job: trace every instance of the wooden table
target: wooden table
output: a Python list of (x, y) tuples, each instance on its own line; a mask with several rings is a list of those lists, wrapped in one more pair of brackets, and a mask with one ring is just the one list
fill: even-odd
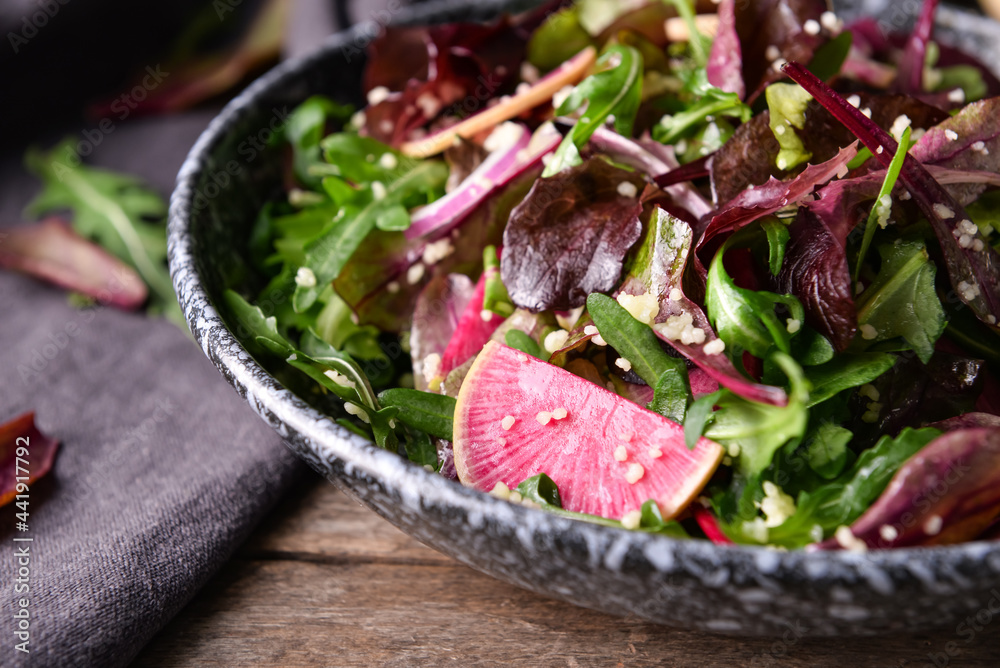
[[(655, 626), (634, 618), (618, 618), (556, 602), (489, 578), (421, 545), (317, 477), (287, 497), (207, 587), (150, 644), (136, 660), (135, 666), (620, 666), (934, 666), (974, 666), (1000, 666), (1000, 614), (993, 618), (969, 643), (952, 628), (941, 632), (856, 639), (748, 639), (724, 637)], [(948, 648), (961, 653), (949, 659)]]

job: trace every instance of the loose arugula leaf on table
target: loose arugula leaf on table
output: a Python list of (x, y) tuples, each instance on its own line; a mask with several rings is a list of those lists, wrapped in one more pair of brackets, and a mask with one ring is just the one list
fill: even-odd
[(453, 438), (453, 419), (456, 402), (452, 397), (434, 393), (402, 388), (391, 388), (382, 392), (377, 396), (382, 406), (395, 406), (398, 410), (398, 419), (409, 426), (450, 442)]
[[(561, 500), (556, 483), (544, 472), (522, 481), (515, 490), (526, 500), (536, 505), (543, 510), (561, 516), (611, 527), (624, 528), (620, 521), (593, 515), (566, 510), (561, 507)], [(649, 500), (642, 505), (638, 530), (650, 533), (656, 533), (685, 539), (690, 537), (680, 524), (675, 521), (664, 520), (655, 501)]]
[(944, 310), (934, 289), (935, 267), (929, 258), (923, 241), (899, 241), (879, 246), (882, 265), (876, 278), (859, 298), (858, 317), (863, 340), (873, 342), (888, 341), (900, 335), (913, 349), (925, 364), (934, 352), (934, 344), (943, 332), (946, 324)]
[[(764, 358), (773, 345), (786, 354), (791, 352), (790, 344), (791, 338), (798, 329), (790, 326), (791, 321), (801, 325), (805, 317), (803, 308), (798, 299), (790, 295), (779, 295), (765, 291), (753, 291), (738, 287), (723, 267), (723, 257), (727, 248), (727, 243), (716, 253), (708, 272), (706, 292), (706, 305), (709, 319), (730, 350), (740, 351), (745, 350), (758, 357)], [(789, 323), (782, 323), (774, 311), (778, 305), (783, 305), (790, 315)]]
[(596, 129), (602, 126), (609, 116), (614, 115), (614, 128), (620, 135), (631, 136), (633, 124), (641, 101), (642, 91), (643, 62), (641, 53), (635, 48), (622, 45), (610, 45), (597, 62), (598, 72), (588, 77), (578, 84), (556, 110), (556, 115), (566, 115), (578, 109), (586, 102), (584, 114), (575, 124), (559, 146), (544, 170), (543, 177), (549, 177), (583, 162), (579, 152)]
[(149, 288), (151, 297), (150, 312), (163, 315), (182, 326), (186, 326), (175, 296), (166, 264), (165, 203), (161, 197), (133, 176), (83, 165), (75, 149), (73, 140), (68, 139), (46, 154), (34, 149), (28, 151), (25, 158), (26, 166), (43, 181), (43, 190), (26, 208), (33, 216), (66, 208), (73, 212), (73, 229), (83, 237), (93, 240), (136, 270)]

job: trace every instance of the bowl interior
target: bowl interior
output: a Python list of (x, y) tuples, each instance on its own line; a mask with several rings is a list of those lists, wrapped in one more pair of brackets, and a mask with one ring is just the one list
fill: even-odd
[[(797, 620), (807, 618), (815, 634), (875, 633), (888, 629), (916, 629), (948, 624), (981, 607), (981, 595), (1000, 582), (1000, 545), (977, 543), (947, 548), (904, 550), (868, 553), (783, 553), (747, 547), (720, 548), (703, 541), (683, 541), (579, 523), (502, 502), (427, 472), (341, 428), (299, 396), (309, 396), (291, 376), (273, 376), (241, 346), (237, 337), (246, 327), (221, 308), (223, 292), (229, 287), (253, 298), (266, 283), (248, 267), (254, 223), (262, 206), (282, 193), (281, 168), (285, 155), (269, 142), (296, 105), (317, 92), (360, 107), (363, 52), (378, 26), (370, 23), (332, 38), (322, 50), (304, 59), (286, 62), (260, 79), (228, 105), (199, 140), (182, 169), (171, 202), (169, 241), (171, 270), (182, 307), (198, 342), (235, 389), (311, 466), (411, 535), (471, 566), (512, 583), (580, 605), (668, 624), (732, 633), (779, 634)], [(396, 12), (393, 21), (411, 23), (490, 18), (503, 9), (524, 9), (535, 2), (492, 0), (488, 2), (439, 2)], [(995, 24), (962, 13), (942, 12), (943, 37), (955, 41), (958, 33), (1000, 64), (1000, 42)], [(275, 293), (258, 302), (265, 314), (291, 296)], [(886, 2), (861, 4), (891, 12)], [(340, 406), (321, 406), (336, 415)]]

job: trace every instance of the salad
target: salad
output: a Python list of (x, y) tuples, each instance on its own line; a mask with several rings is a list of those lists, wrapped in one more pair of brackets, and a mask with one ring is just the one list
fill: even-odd
[(298, 106), (283, 130), (286, 184), (261, 210), (249, 242), (256, 276), (225, 296), (235, 331), (252, 353), (345, 428), (444, 476), (501, 498), (583, 521), (689, 538), (791, 549), (865, 549), (953, 543), (1000, 536), (1000, 256), (1000, 81), (975, 58), (933, 41), (935, 0), (926, 0), (911, 35), (886, 34), (872, 19), (846, 25), (820, 0), (723, 0), (703, 15), (687, 0), (618, 2), (579, 0), (481, 24), (388, 28), (369, 47), (360, 110), (318, 95)]

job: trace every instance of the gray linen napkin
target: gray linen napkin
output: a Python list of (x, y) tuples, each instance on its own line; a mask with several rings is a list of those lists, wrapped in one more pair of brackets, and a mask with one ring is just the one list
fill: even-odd
[[(117, 666), (127, 664), (143, 646), (226, 561), (274, 502), (307, 470), (226, 383), (186, 332), (165, 321), (103, 307), (81, 311), (68, 305), (65, 292), (22, 276), (0, 271), (0, 422), (34, 409), (39, 427), (62, 442), (53, 471), (30, 489), (28, 532), (16, 531), (13, 504), (0, 509), (0, 666)], [(95, 149), (93, 162), (143, 176), (161, 192), (168, 195), (183, 157), (214, 112), (197, 113), (122, 124)], [(0, 156), (0, 225), (18, 222), (22, 207), (38, 189), (38, 182), (20, 167), (20, 154)], [(29, 654), (17, 651), (14, 613), (19, 598), (29, 598)], [(28, 594), (13, 593), (18, 569), (14, 550), (28, 545), (30, 552)], [(13, 537), (31, 537), (33, 542), (13, 543)]]

